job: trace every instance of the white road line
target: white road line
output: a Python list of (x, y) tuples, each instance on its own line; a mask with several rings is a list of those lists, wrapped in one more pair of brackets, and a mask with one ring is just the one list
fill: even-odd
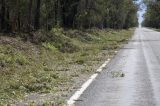
[(98, 72), (99, 74), (108, 63), (109, 63), (110, 59), (109, 59), (103, 63), (97, 70), (96, 73), (91, 76), (81, 87), (81, 88), (76, 91), (72, 97), (68, 100), (67, 101), (67, 106), (73, 106), (76, 100), (80, 99), (79, 98), (83, 93), (95, 79), (98, 75)]

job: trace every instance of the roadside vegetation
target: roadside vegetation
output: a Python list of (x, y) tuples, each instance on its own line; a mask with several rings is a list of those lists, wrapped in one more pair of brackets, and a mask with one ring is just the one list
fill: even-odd
[(160, 27), (159, 29), (154, 29), (159, 32), (160, 32)]
[(144, 16), (144, 20), (142, 24), (144, 25), (142, 26), (154, 28), (159, 29), (156, 31), (159, 31), (160, 27), (160, 10), (159, 12), (160, 8), (160, 1), (158, 0), (152, 0), (154, 1), (147, 0), (143, 0), (146, 5), (147, 9), (145, 15)]
[(107, 59), (112, 57), (115, 53), (114, 51), (119, 49), (122, 45), (128, 41), (133, 33), (133, 29), (130, 29), (138, 25), (138, 20), (137, 15), (138, 7), (136, 4), (136, 0), (0, 0), (0, 105), (11, 104), (11, 103), (20, 105), (27, 103), (32, 106), (42, 104), (45, 106), (50, 102), (56, 106), (63, 105), (66, 98), (70, 96), (93, 72)]
[[(69, 30), (65, 31), (64, 29), (52, 29), (44, 39), (40, 34), (44, 34), (43, 31), (38, 31), (35, 35), (39, 35), (35, 41), (26, 41), (24, 37), (23, 39), (19, 36), (26, 36), (22, 34), (15, 37), (9, 37), (4, 34), (1, 34), (0, 39), (0, 85), (0, 105), (11, 104), (18, 104), (33, 103), (34, 100), (36, 104), (51, 103), (55, 105), (63, 105), (65, 99), (85, 81), (91, 74), (95, 72), (98, 67), (107, 59), (113, 57), (115, 53), (115, 51), (122, 47), (122, 45), (128, 41), (133, 33), (134, 29), (125, 30), (121, 30), (103, 29), (105, 30), (94, 29), (82, 31), (76, 30)], [(34, 43), (40, 39), (44, 41), (40, 43)]]

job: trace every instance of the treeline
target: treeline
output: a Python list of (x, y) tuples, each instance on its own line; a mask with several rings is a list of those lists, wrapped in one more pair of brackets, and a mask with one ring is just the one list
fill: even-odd
[(143, 26), (156, 28), (160, 28), (160, 1), (158, 0), (153, 0), (155, 1), (150, 1), (146, 3), (147, 7), (147, 12), (145, 13), (144, 18), (145, 20), (143, 22)]
[(54, 27), (79, 28), (90, 28), (94, 27), (101, 28), (110, 28), (119, 29), (133, 27), (137, 25), (138, 24), (137, 17), (137, 7), (133, 0), (1, 0), (0, 3), (0, 32), (17, 32), (21, 31), (24, 32), (28, 32), (35, 31), (42, 28), (48, 30), (52, 29)]

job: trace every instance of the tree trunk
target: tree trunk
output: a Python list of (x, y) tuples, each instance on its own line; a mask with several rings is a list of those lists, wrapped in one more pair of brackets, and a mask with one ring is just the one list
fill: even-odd
[(10, 11), (9, 6), (6, 10), (6, 23), (5, 21), (6, 27), (6, 32), (10, 32), (11, 31), (10, 18)]
[(41, 0), (37, 0), (36, 3), (35, 16), (34, 23), (34, 27), (36, 30), (40, 28), (40, 8)]
[(57, 7), (58, 9), (57, 3), (58, 5), (57, 1), (58, 0), (55, 1), (55, 5), (54, 8), (55, 6), (55, 11), (54, 16), (55, 14), (55, 20), (54, 18), (55, 22), (55, 25), (57, 25)]
[(16, 18), (17, 22), (17, 29), (19, 33), (20, 31), (20, 0), (17, 0), (17, 9), (16, 7), (17, 13), (16, 12), (17, 16), (17, 20)]
[(29, 12), (28, 17), (28, 23), (27, 28), (28, 26), (28, 32), (32, 31), (31, 30), (32, 17), (31, 13), (32, 15), (32, 8), (33, 0), (30, 0), (29, 3), (28, 8)]
[(21, 19), (20, 12), (18, 12), (18, 20), (17, 18), (18, 24), (18, 32), (22, 31), (21, 30), (21, 20), (20, 22)]
[(1, 9), (1, 30), (4, 30), (5, 28), (5, 14), (6, 16), (5, 7), (5, 0), (1, 0), (1, 6), (2, 4)]

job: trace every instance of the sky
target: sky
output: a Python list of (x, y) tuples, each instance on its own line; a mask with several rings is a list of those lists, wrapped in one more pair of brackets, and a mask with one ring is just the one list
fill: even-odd
[[(144, 19), (143, 16), (146, 11), (146, 6), (145, 8), (144, 4), (141, 4), (140, 6), (141, 8), (138, 12), (138, 16), (139, 24), (141, 24)], [(142, 2), (142, 0), (138, 0), (137, 2), (138, 4)]]

